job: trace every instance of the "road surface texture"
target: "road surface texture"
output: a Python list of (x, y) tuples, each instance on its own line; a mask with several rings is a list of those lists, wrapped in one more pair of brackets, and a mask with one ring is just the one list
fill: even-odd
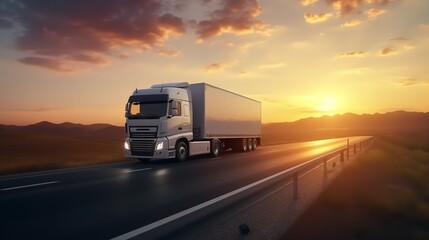
[[(0, 177), (0, 239), (111, 239), (143, 227), (212, 199), (321, 155), (346, 146), (347, 138), (341, 138), (307, 142), (260, 147), (255, 152), (239, 153), (226, 153), (218, 158), (203, 157), (193, 158), (180, 164), (173, 161), (159, 161), (144, 163), (134, 161), (86, 168), (70, 169), (4, 176)], [(216, 234), (226, 232), (221, 236), (231, 239), (240, 238), (237, 225), (240, 221), (240, 214), (249, 214), (242, 209), (248, 205), (265, 204), (260, 195), (252, 197), (252, 203), (238, 204), (231, 205), (228, 219), (222, 219), (226, 214), (212, 214), (203, 221), (191, 225), (165, 236), (166, 239), (180, 237), (188, 238), (193, 234), (209, 239), (216, 239)], [(231, 229), (215, 229), (213, 225), (222, 226), (232, 220)], [(274, 186), (263, 195), (273, 195), (281, 191)], [(252, 237), (257, 239), (257, 229), (251, 228)], [(367, 137), (350, 138), (351, 143), (359, 141)], [(257, 213), (243, 218), (244, 219), (252, 217), (253, 221), (259, 221), (254, 217), (262, 213)], [(275, 228), (276, 222), (267, 223), (268, 228)], [(232, 235), (224, 236), (229, 231), (236, 231)], [(283, 199), (291, 198), (291, 193)], [(191, 226), (201, 226), (198, 230)], [(262, 215), (271, 216), (272, 212)], [(279, 189), (286, 190), (279, 185)], [(303, 195), (299, 199), (305, 199)]]

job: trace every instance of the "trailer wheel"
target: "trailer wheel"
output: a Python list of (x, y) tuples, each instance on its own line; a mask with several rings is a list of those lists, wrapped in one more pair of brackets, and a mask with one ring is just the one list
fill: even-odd
[(211, 154), (213, 157), (217, 157), (221, 156), (223, 148), (222, 145), (221, 141), (217, 139), (213, 139), (215, 140), (212, 140), (211, 145)]
[(247, 146), (248, 151), (252, 151), (253, 149), (253, 142), (251, 138), (249, 138), (248, 140), (247, 138), (248, 148)]
[(187, 144), (183, 141), (179, 141), (176, 145), (176, 155), (175, 159), (178, 161), (183, 161), (187, 159), (189, 152)]
[(242, 140), (242, 145), (240, 150), (243, 152), (244, 152), (248, 151), (248, 147), (247, 140), (248, 139), (244, 138)]
[(253, 138), (255, 139), (252, 139), (253, 145), (252, 150), (256, 150), (257, 148), (257, 139)]

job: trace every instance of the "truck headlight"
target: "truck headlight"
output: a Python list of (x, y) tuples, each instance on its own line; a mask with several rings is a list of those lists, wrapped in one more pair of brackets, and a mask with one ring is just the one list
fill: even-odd
[(128, 142), (126, 141), (125, 140), (124, 147), (126, 150), (130, 150), (130, 146)]
[(158, 151), (163, 149), (163, 142), (158, 142), (156, 146), (156, 150)]

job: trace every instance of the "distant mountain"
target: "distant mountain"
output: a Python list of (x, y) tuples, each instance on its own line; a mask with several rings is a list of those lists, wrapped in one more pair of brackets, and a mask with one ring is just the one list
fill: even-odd
[[(313, 117), (299, 120), (294, 122), (270, 123), (262, 125), (262, 137), (264, 143), (274, 143), (327, 138), (357, 135), (375, 135), (378, 133), (397, 131), (425, 131), (429, 132), (429, 113), (397, 111), (381, 114), (364, 114), (360, 115), (349, 113), (333, 116)], [(45, 121), (26, 126), (0, 125), (0, 132), (30, 133), (71, 137), (108, 139), (121, 141), (126, 137), (123, 127), (114, 126), (107, 124), (96, 124), (86, 125), (67, 122), (59, 124)]]
[(302, 119), (294, 122), (272, 123), (263, 125), (263, 133), (275, 133), (292, 132), (334, 130), (340, 131), (351, 130), (355, 131), (358, 130), (376, 130), (380, 131), (385, 130), (393, 130), (397, 131), (404, 130), (429, 129), (429, 113), (413, 112), (398, 111), (381, 114), (377, 113), (372, 115), (368, 114), (356, 115), (358, 114), (348, 113), (340, 115), (330, 116), (326, 116), (315, 118), (310, 118)]
[(66, 122), (59, 124), (55, 124), (47, 121), (43, 121), (38, 123), (30, 125), (24, 126), (0, 125), (0, 132), (30, 133), (39, 134), (51, 135), (55, 135), (69, 137), (86, 137), (97, 138), (102, 137), (102, 138), (122, 140), (125, 138), (125, 135), (123, 127), (119, 127), (107, 124), (94, 124), (88, 125), (78, 124)]

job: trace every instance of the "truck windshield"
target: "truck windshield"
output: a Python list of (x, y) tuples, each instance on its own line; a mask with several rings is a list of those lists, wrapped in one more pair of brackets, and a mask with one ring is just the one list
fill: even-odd
[(168, 95), (163, 94), (161, 95), (143, 95), (131, 96), (128, 102), (127, 113), (127, 117), (133, 119), (156, 119), (167, 115)]

